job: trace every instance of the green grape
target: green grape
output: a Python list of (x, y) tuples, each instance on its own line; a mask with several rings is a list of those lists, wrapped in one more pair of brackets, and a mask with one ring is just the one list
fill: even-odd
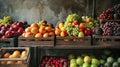
[(73, 29), (72, 33), (74, 36), (78, 36), (79, 32), (79, 26), (77, 24)]
[(81, 19), (79, 15), (75, 14), (71, 14), (67, 16), (69, 17), (66, 18), (66, 22), (73, 22), (77, 20), (80, 21)]

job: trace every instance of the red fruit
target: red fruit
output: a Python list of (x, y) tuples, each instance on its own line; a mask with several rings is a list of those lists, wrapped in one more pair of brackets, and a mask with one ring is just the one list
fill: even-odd
[(78, 25), (80, 23), (78, 21), (74, 21), (72, 24), (72, 26)]
[(3, 38), (3, 39), (7, 37), (3, 35), (1, 38)]
[(22, 22), (18, 22), (17, 25), (21, 27), (22, 26), (25, 24)]
[(24, 31), (24, 29), (20, 27), (17, 32), (21, 35)]
[(90, 28), (85, 28), (84, 33), (86, 36), (90, 35), (92, 33)]
[(11, 37), (12, 35), (12, 31), (9, 31), (9, 30), (5, 32), (5, 36), (7, 37)]

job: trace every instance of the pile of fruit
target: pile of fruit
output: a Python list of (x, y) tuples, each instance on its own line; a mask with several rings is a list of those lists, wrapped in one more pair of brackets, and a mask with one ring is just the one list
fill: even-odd
[(64, 37), (69, 36), (82, 37), (87, 36), (92, 34), (92, 30), (96, 27), (98, 27), (99, 24), (98, 21), (90, 17), (86, 16), (84, 16), (80, 17), (79, 15), (75, 14), (70, 14), (72, 15), (68, 15), (68, 17), (67, 17), (65, 22), (61, 21), (59, 21), (55, 28), (55, 34), (58, 36)]
[[(28, 54), (29, 53), (25, 50), (22, 51), (22, 52), (18, 50), (16, 50), (12, 52), (6, 52), (3, 56), (2, 58), (9, 58), (7, 59), (12, 58), (23, 58), (27, 56)], [(0, 64), (23, 64), (23, 61), (0, 61)]]
[(48, 21), (38, 21), (40, 22), (35, 22), (30, 25), (30, 26), (26, 28), (24, 33), (21, 35), (24, 37), (31, 37), (40, 38), (44, 37), (45, 38), (49, 37), (54, 36), (54, 29), (52, 25), (52, 24), (46, 22)]
[(120, 4), (116, 5), (114, 7), (110, 8), (109, 8), (101, 13), (99, 16), (99, 19), (106, 20), (107, 20), (120, 19)]
[(17, 22), (19, 21), (12, 23), (8, 23), (4, 25), (2, 24), (0, 24), (0, 38), (8, 38), (20, 36), (24, 31), (24, 30), (28, 25), (26, 21), (22, 22)]
[(40, 67), (68, 67), (67, 59), (66, 59), (62, 57), (46, 57), (42, 60), (41, 65)]
[(105, 50), (103, 54), (99, 55), (99, 57), (94, 55), (95, 54), (91, 54), (83, 53), (80, 55), (76, 56), (72, 54), (70, 54), (68, 58), (69, 58), (70, 62), (69, 60), (70, 64), (70, 67), (119, 67), (120, 65), (120, 57), (118, 56), (113, 56), (111, 52), (112, 51)]

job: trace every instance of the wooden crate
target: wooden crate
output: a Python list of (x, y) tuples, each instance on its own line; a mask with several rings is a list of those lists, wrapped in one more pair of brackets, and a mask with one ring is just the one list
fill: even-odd
[(94, 35), (93, 38), (93, 44), (96, 45), (106, 46), (111, 47), (111, 46), (116, 47), (120, 47), (120, 36), (102, 36)]
[(5, 39), (1, 38), (0, 39), (0, 47), (17, 47), (18, 45), (18, 37), (13, 37), (15, 38), (3, 38)]
[(75, 46), (79, 45), (84, 46), (88, 46), (89, 45), (90, 47), (91, 43), (91, 36), (85, 36), (84, 38), (74, 37), (68, 37), (70, 36), (66, 37), (62, 37), (56, 36), (55, 41), (56, 39), (55, 44), (58, 45), (75, 45)]
[(18, 41), (19, 46), (54, 46), (54, 37), (55, 39), (54, 35), (53, 37), (42, 38), (38, 38), (38, 39), (33, 37), (29, 38), (26, 38), (22, 36), (21, 36), (18, 38), (19, 42)]
[[(10, 61), (22, 61), (24, 63), (22, 64), (1, 64), (0, 62), (0, 66), (1, 67), (29, 67), (29, 60), (30, 54), (29, 50), (30, 52), (29, 47), (8, 47), (6, 48), (1, 48), (0, 53), (0, 61), (1, 62), (5, 61), (3, 62)], [(14, 53), (12, 52), (16, 50), (19, 50), (21, 53), (24, 49), (25, 50), (29, 53), (28, 54), (26, 57), (20, 58), (3, 58), (3, 55), (7, 52), (12, 53)]]

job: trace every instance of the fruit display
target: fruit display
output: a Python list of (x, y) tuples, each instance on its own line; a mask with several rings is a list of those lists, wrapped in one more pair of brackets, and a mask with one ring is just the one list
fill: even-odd
[(67, 15), (69, 16), (67, 17), (65, 22), (61, 21), (59, 21), (55, 28), (55, 34), (58, 36), (64, 37), (69, 36), (82, 37), (87, 36), (92, 34), (92, 28), (93, 30), (96, 26), (97, 28), (99, 24), (98, 21), (90, 17), (86, 16), (84, 16), (80, 17), (79, 15), (75, 14), (69, 14), (71, 15)]
[(108, 50), (104, 50), (106, 51), (102, 51), (104, 52), (98, 56), (98, 54), (96, 55), (95, 53), (95, 55), (92, 53), (81, 53), (81, 55), (79, 55), (75, 56), (74, 54), (70, 54), (68, 57), (70, 63), (70, 67), (119, 67), (120, 65), (120, 57), (118, 56), (116, 56), (112, 55), (112, 52)]
[(120, 9), (120, 4), (116, 5), (114, 7), (110, 8), (109, 8), (101, 13), (99, 16), (99, 19), (106, 20), (107, 20), (120, 19), (120, 11), (119, 7)]
[(4, 24), (0, 24), (0, 38), (8, 38), (20, 36), (24, 31), (24, 29), (28, 26), (26, 21), (22, 22), (17, 22), (19, 21), (13, 23), (2, 25)]
[(4, 16), (3, 19), (0, 19), (0, 24), (4, 25), (8, 24), (13, 23), (12, 18), (9, 16)]
[[(0, 52), (2, 53), (1, 58), (0, 58), (0, 64), (23, 64), (23, 60), (20, 60), (21, 59), (24, 58), (24, 59), (28, 57), (28, 50), (25, 50), (25, 49), (2, 49), (3, 51)], [(7, 59), (7, 60), (2, 61), (3, 59)], [(12, 60), (13, 58), (14, 60)], [(18, 58), (19, 60), (17, 60)], [(5, 52), (4, 52), (5, 51)], [(16, 60), (15, 59), (16, 59)]]
[(67, 59), (66, 59), (63, 57), (45, 57), (42, 61), (40, 65), (40, 67), (68, 67), (68, 64)]
[(29, 37), (42, 38), (42, 37), (46, 38), (49, 37), (54, 36), (54, 29), (52, 25), (53, 24), (47, 23), (47, 21), (40, 21), (33, 23), (28, 27), (26, 28), (24, 33), (21, 35), (26, 38)]

